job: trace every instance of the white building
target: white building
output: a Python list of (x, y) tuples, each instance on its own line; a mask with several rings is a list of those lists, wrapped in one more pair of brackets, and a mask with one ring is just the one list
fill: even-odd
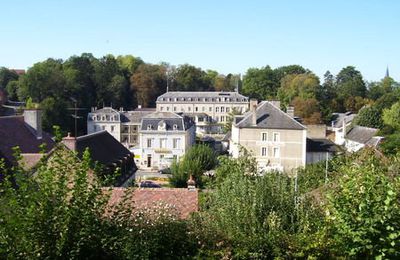
[(352, 122), (357, 115), (351, 112), (348, 112), (344, 113), (334, 113), (332, 114), (335, 119), (331, 122), (331, 127), (327, 129), (330, 130), (334, 132), (334, 143), (338, 145), (344, 145), (346, 132), (349, 128), (351, 126)]
[(240, 113), (243, 113), (247, 111), (249, 107), (249, 98), (236, 92), (173, 92), (168, 92), (158, 97), (156, 103), (156, 109), (160, 112), (165, 112), (184, 113), (189, 115), (196, 121), (197, 127), (196, 134), (207, 134), (220, 133), (223, 125), (227, 122), (232, 111), (235, 110)]
[(132, 111), (123, 111), (123, 109), (117, 110), (110, 107), (105, 107), (100, 109), (92, 108), (92, 112), (88, 113), (87, 122), (87, 134), (95, 133), (100, 131), (105, 130), (111, 134), (117, 140), (128, 148), (137, 147), (139, 146), (139, 130), (141, 123), (142, 117), (148, 114), (155, 112), (155, 109), (151, 109), (145, 108), (146, 109), (139, 108)]
[(369, 146), (374, 147), (378, 146), (383, 137), (377, 136), (375, 136), (379, 129), (372, 128), (360, 126), (355, 126), (350, 129), (345, 136), (345, 147), (348, 152), (356, 152), (365, 147), (365, 146)]
[(139, 134), (140, 149), (136, 149), (137, 154), (135, 158), (137, 166), (142, 169), (161, 169), (169, 167), (174, 160), (179, 160), (195, 142), (195, 125), (192, 119), (186, 116), (170, 112), (154, 112), (143, 117), (141, 123)]

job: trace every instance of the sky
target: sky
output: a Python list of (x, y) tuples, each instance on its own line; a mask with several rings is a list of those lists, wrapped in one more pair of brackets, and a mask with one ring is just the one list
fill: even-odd
[(297, 64), (309, 69), (321, 77), (328, 70), (336, 74), (344, 67), (350, 65), (355, 66), (362, 74), (367, 81), (377, 81), (383, 78), (388, 65), (391, 76), (396, 80), (400, 81), (400, 0), (311, 0), (291, 1), (287, 0), (209, 1), (172, 0), (168, 1), (76, 0), (41, 0), (29, 1), (15, 0), (2, 2), (0, 6), (0, 66), (26, 69), (50, 57), (63, 59), (86, 52), (100, 58), (106, 54), (121, 55), (129, 54), (140, 57), (146, 62), (152, 63), (167, 62), (173, 65), (178, 65), (187, 63), (203, 69), (211, 69), (223, 74), (234, 73), (246, 74), (247, 68), (269, 66), (273, 68), (286, 65)]

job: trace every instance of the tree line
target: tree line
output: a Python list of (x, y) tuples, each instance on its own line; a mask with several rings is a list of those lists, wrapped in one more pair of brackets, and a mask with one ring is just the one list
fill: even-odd
[[(238, 89), (242, 94), (261, 100), (280, 100), (283, 108), (290, 105), (295, 107), (295, 115), (302, 118), (305, 123), (326, 123), (330, 121), (332, 112), (339, 112), (350, 111), (357, 112), (363, 107), (374, 105), (379, 112), (398, 101), (398, 83), (388, 76), (378, 82), (366, 82), (361, 73), (353, 66), (344, 67), (336, 76), (327, 71), (324, 76), (323, 82), (310, 70), (298, 65), (283, 66), (274, 69), (269, 66), (258, 68), (249, 68), (243, 77), (237, 74), (231, 74), (223, 75), (214, 70), (204, 70), (189, 64), (175, 66), (164, 62), (157, 64), (146, 63), (141, 58), (130, 55), (118, 56), (108, 55), (98, 58), (88, 53), (84, 53), (79, 56), (72, 56), (65, 60), (51, 58), (41, 62), (36, 63), (20, 76), (13, 71), (5, 68), (0, 68), (0, 89), (7, 94), (9, 99), (14, 100), (25, 101), (30, 97), (34, 103), (39, 103), (44, 112), (44, 129), (50, 131), (53, 125), (60, 125), (63, 131), (72, 131), (73, 123), (68, 108), (74, 107), (74, 101), (88, 112), (91, 107), (112, 106), (118, 108), (132, 109), (140, 105), (144, 107), (154, 107), (157, 96), (166, 92), (167, 88), (171, 91), (231, 91)], [(79, 124), (80, 134), (84, 133), (86, 128), (86, 120), (80, 120)]]

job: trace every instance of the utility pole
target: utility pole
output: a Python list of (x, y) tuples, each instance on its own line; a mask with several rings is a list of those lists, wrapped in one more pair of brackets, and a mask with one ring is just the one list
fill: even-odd
[(325, 171), (325, 185), (328, 181), (328, 154), (329, 156), (328, 152), (326, 152), (326, 156)]

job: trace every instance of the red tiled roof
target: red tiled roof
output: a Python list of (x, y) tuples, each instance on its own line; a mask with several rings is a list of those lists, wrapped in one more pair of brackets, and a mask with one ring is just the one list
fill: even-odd
[(9, 69), (19, 75), (22, 75), (26, 73), (27, 72), (23, 69)]
[(145, 209), (156, 207), (161, 203), (169, 209), (175, 212), (181, 219), (185, 219), (192, 213), (198, 211), (198, 190), (189, 190), (185, 188), (139, 188), (132, 190), (124, 188), (112, 188), (110, 198), (110, 205), (114, 206), (122, 201), (126, 191), (130, 191), (133, 192), (132, 201), (132, 205), (127, 205), (136, 210)]
[(18, 146), (23, 154), (36, 154), (40, 152), (39, 146), (44, 143), (46, 143), (46, 152), (50, 151), (54, 147), (55, 143), (51, 138), (50, 134), (43, 132), (43, 136), (40, 140), (34, 135), (25, 123), (23, 116), (9, 116), (5, 117), (0, 117), (0, 152), (8, 161), (13, 162), (14, 160), (12, 147)]

